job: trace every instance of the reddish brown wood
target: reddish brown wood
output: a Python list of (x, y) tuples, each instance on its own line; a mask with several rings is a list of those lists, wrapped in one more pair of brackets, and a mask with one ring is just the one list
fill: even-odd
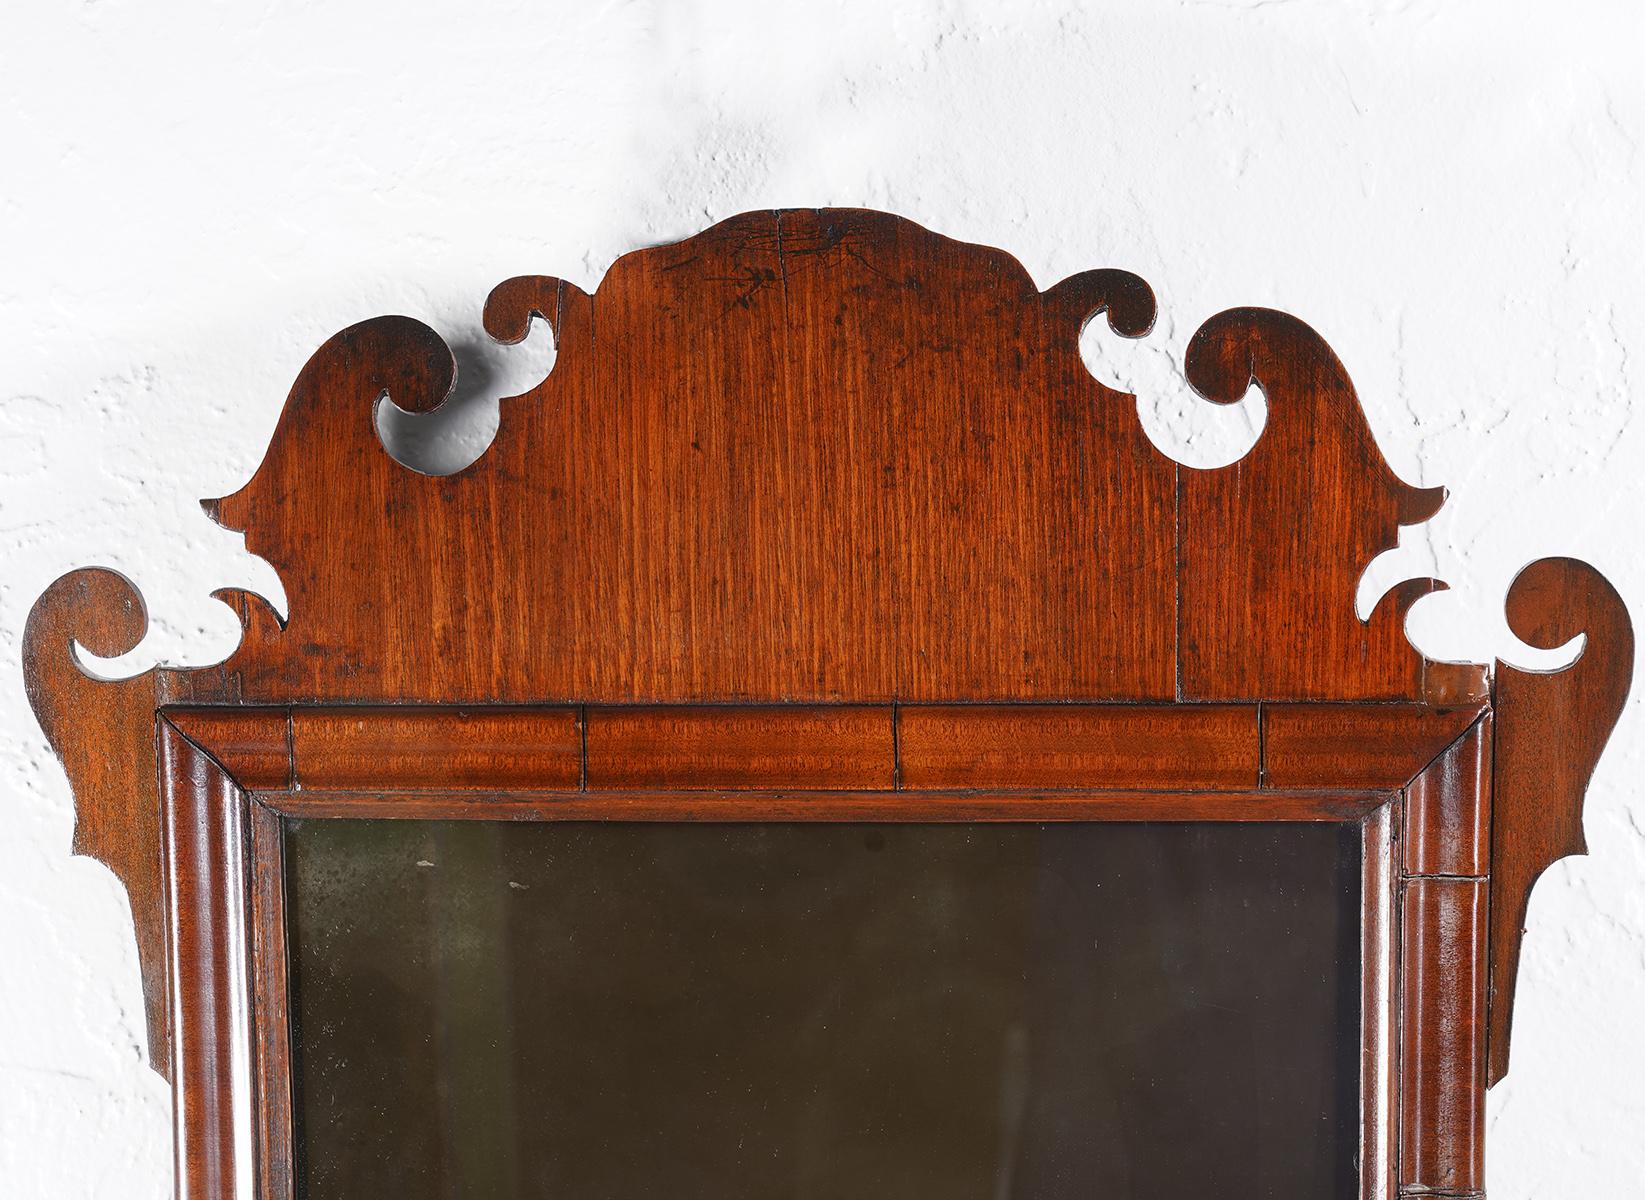
[(898, 740), (901, 785), (906, 788), (1020, 788), (1093, 787), (1126, 788), (1255, 788), (1259, 778), (1260, 743), (1255, 706), (968, 705), (964, 706), (905, 706), (900, 710)]
[[(124, 885), (132, 914), (145, 1004), (149, 1063), (169, 1080), (173, 1054), (167, 999), (165, 911), (161, 867), (161, 826), (156, 735), (157, 709), (180, 693), (188, 693), (196, 676), (222, 681), (220, 666), (184, 672), (158, 668), (124, 679), (102, 680), (85, 668), (75, 647), (104, 658), (132, 651), (147, 630), (147, 614), (141, 596), (129, 580), (110, 570), (91, 568), (72, 571), (55, 581), (33, 605), (25, 626), (22, 650), (25, 689), (40, 725), (63, 764), (75, 796), (74, 851), (104, 863)], [(265, 601), (230, 588), (213, 594), (241, 614), (247, 640), (268, 640), (280, 630)], [(240, 753), (230, 741), (214, 732), (205, 735), (233, 759)], [(273, 784), (276, 775), (241, 762), (251, 776)], [(266, 757), (275, 745), (260, 734), (251, 740)]]
[(1402, 1093), (1400, 1124), (1401, 1195), (1483, 1196), (1483, 1132), (1487, 1027), (1488, 931), (1492, 717), (1486, 713), (1409, 782), (1399, 806), (1403, 845), (1398, 856), (1403, 878), (1400, 954)]
[(789, 788), (813, 790), (866, 790), (892, 787), (895, 779), (894, 712), (889, 706), (710, 707), (589, 709), (588, 716), (586, 787), (590, 789), (682, 789)]
[(290, 714), (285, 708), (236, 706), (212, 708), (167, 708), (161, 717), (197, 748), (206, 753), (245, 790), (284, 790), (294, 786), (290, 731)]
[[(1484, 895), (1485, 855), (1493, 877), (1490, 1078), (1505, 1070), (1513, 978), (1529, 889), (1549, 861), (1580, 849), (1580, 796), (1627, 691), (1632, 636), (1616, 593), (1583, 564), (1549, 559), (1515, 581), (1509, 619), (1539, 645), (1587, 630), (1590, 646), (1570, 671), (1544, 676), (1498, 667), (1491, 733), (1446, 750), (1488, 707), (1482, 667), (1427, 663), (1403, 639), (1403, 614), (1435, 581), (1402, 583), (1361, 623), (1353, 599), (1366, 565), (1443, 497), (1399, 482), (1376, 449), (1344, 367), (1314, 331), (1283, 313), (1236, 308), (1207, 320), (1190, 345), (1185, 375), (1208, 400), (1230, 403), (1258, 382), (1269, 400), (1268, 427), (1244, 461), (1214, 472), (1180, 468), (1148, 443), (1131, 398), (1098, 384), (1079, 360), (1079, 329), (1099, 313), (1131, 337), (1150, 327), (1153, 295), (1127, 273), (1091, 270), (1041, 292), (1014, 259), (876, 212), (809, 210), (743, 214), (684, 242), (626, 255), (591, 296), (558, 280), (522, 276), (496, 288), (485, 321), (499, 340), (518, 341), (535, 313), (553, 325), (559, 356), (547, 381), (504, 404), (496, 443), (469, 469), (436, 479), (402, 468), (376, 440), (376, 404), (427, 412), (451, 391), (454, 359), (431, 329), (401, 316), (362, 322), (328, 341), (301, 371), (254, 479), (208, 509), (276, 567), (291, 605), (288, 625), (260, 597), (225, 591), (246, 632), (226, 663), (102, 683), (79, 667), (72, 646), (117, 655), (143, 635), (142, 600), (110, 571), (71, 572), (39, 598), (24, 633), (25, 686), (77, 794), (76, 849), (110, 865), (131, 898), (156, 1063), (183, 1063), (178, 1112), (192, 1130), (185, 1186), (237, 1167), (197, 1138), (243, 1137), (244, 1079), (232, 1073), (243, 1012), (188, 1007), (214, 987), (238, 997), (236, 868), (247, 842), (226, 815), (233, 777), (287, 811), (326, 814), (708, 819), (1362, 819), (1385, 794), (1404, 788), (1406, 909), (1433, 961), (1404, 959), (1403, 1001), (1419, 1022), (1459, 1012), (1438, 967), (1482, 942), (1446, 896)], [(1477, 1179), (1477, 1146), (1439, 1116), (1400, 1151), (1422, 1179)], [(1477, 1091), (1424, 1025), (1400, 1087), (1422, 1113), (1442, 1088)], [(1489, 839), (1483, 831), (1490, 740), (1498, 795)], [(159, 777), (179, 792), (163, 846)], [(168, 943), (180, 974), (169, 1014), (162, 965)], [(1160, 791), (1055, 792), (1123, 784)], [(594, 796), (584, 786), (659, 789)], [(978, 786), (1028, 789), (1005, 800)]]
[(401, 790), (578, 786), (582, 770), (582, 730), (578, 709), (568, 707), (463, 709), (457, 708), (297, 708), (290, 710), (290, 736), (297, 787), (336, 790), (396, 788)]
[(520, 336), (532, 311), (552, 323), (560, 351), (546, 382), (505, 406), (496, 442), (476, 464), (454, 476), (431, 479), (395, 464), (376, 439), (371, 411), (384, 393), (401, 408), (424, 412), (443, 401), (454, 377), (450, 352), (426, 326), (396, 316), (355, 325), (321, 348), (299, 376), (265, 459), (248, 486), (212, 507), (281, 573), (292, 615), (284, 642), (243, 649), (224, 678), (245, 697), (461, 702), (538, 701), (860, 700), (957, 697), (1168, 698), (1174, 693), (1174, 464), (1151, 448), (1128, 398), (1098, 385), (1079, 359), (1079, 327), (1103, 310), (1122, 332), (1143, 333), (1154, 313), (1147, 286), (1123, 272), (1089, 271), (1042, 294), (1008, 254), (939, 237), (899, 218), (847, 210), (746, 213), (677, 245), (648, 248), (616, 262), (593, 297), (555, 279), (507, 282), (487, 304), (487, 326), (504, 339)]
[(247, 809), (250, 828), (251, 870), (252, 988), (258, 1147), (258, 1200), (293, 1200), (293, 1132), (290, 1030), (288, 1010), (287, 944), (285, 910), (283, 826), (279, 815), (261, 804), (249, 803)]
[(1499, 661), (1496, 674), (1495, 786), (1492, 843), (1490, 1082), (1501, 1080), (1508, 1068), (1513, 999), (1530, 891), (1546, 868), (1562, 857), (1587, 853), (1582, 826), (1582, 802), (1589, 780), (1625, 702), (1633, 675), (1633, 632), (1625, 606), (1613, 587), (1592, 567), (1574, 559), (1558, 558), (1534, 562), (1515, 579), (1507, 596), (1507, 619), (1517, 635), (1531, 645), (1554, 649), (1581, 634), (1587, 638), (1577, 662), (1557, 673), (1528, 672)]
[(88, 569), (61, 576), (36, 602), (25, 625), (22, 650), (25, 688), (37, 719), (62, 761), (75, 796), (74, 852), (97, 859), (109, 867), (125, 888), (132, 911), (146, 1007), (149, 1062), (165, 1075), (172, 1060), (166, 1006), (164, 917), (161, 896), (159, 803), (156, 788), (155, 729), (156, 681), (152, 672), (117, 681), (99, 681), (82, 670), (72, 649), (76, 643), (96, 656), (115, 656), (133, 648), (145, 633), (148, 619), (139, 593), (124, 577), (108, 570)]
[[(531, 819), (718, 819), (716, 805), (723, 801), (731, 820), (849, 819), (980, 820), (1122, 820), (1155, 819), (1362, 820), (1365, 857), (1364, 992), (1362, 1109), (1364, 1120), (1362, 1171), (1367, 1197), (1392, 1196), (1394, 1184), (1392, 1147), (1395, 1082), (1393, 1002), (1395, 940), (1392, 915), (1395, 878), (1393, 831), (1397, 822), (1398, 797), (1387, 795), (1247, 793), (1257, 810), (1244, 817), (1229, 818), (1228, 793), (1192, 794), (1147, 793), (943, 794), (894, 792), (851, 796), (838, 793), (783, 794), (738, 791), (719, 793), (576, 793), (555, 798), (536, 793)], [(508, 817), (517, 798), (469, 792), (402, 796), (297, 792), (272, 797), (302, 817), (351, 816), (445, 819)], [(283, 884), (278, 870), (265, 870), (260, 858), (279, 859), (278, 842), (260, 833), (271, 810), (252, 800), (254, 901), (261, 915), (283, 912)], [(292, 1163), (287, 1125), (278, 1125), (262, 1147), (260, 1169), (276, 1188), (287, 1187)], [(276, 1053), (266, 1054), (261, 1084), (284, 1094), (291, 1085), (283, 1041)], [(257, 945), (283, 943), (283, 928), (265, 928), (260, 916)], [(283, 1009), (274, 1019), (284, 1027)]]
[(1486, 882), (1479, 880), (1422, 877), (1409, 880), (1405, 886), (1401, 927), (1403, 1008), (1401, 1058), (1404, 1081), (1400, 1130), (1400, 1177), (1402, 1189), (1453, 1196), (1477, 1194), (1483, 1187), (1484, 1041), (1486, 990)]
[[(151, 718), (153, 704), (1003, 701), (1454, 697), (1478, 688), (1451, 670), (1427, 673), (1396, 629), (1406, 587), (1365, 626), (1351, 616), (1352, 587), (1372, 555), (1438, 499), (1394, 481), (1375, 450), (1342, 367), (1305, 325), (1258, 309), (1214, 317), (1195, 340), (1187, 373), (1211, 399), (1230, 400), (1255, 376), (1269, 390), (1270, 424), (1252, 457), (1227, 471), (1182, 471), (1148, 443), (1130, 398), (1099, 385), (1079, 360), (1078, 330), (1099, 313), (1128, 336), (1149, 328), (1154, 300), (1143, 282), (1120, 271), (1088, 271), (1041, 292), (1008, 254), (947, 239), (890, 215), (851, 210), (745, 213), (677, 245), (644, 249), (617, 262), (593, 297), (558, 280), (527, 276), (501, 284), (487, 304), (487, 327), (503, 341), (522, 338), (533, 313), (553, 325), (560, 353), (542, 385), (505, 404), (496, 443), (469, 469), (437, 479), (402, 468), (378, 444), (372, 416), (381, 399), (424, 412), (450, 392), (454, 360), (434, 332), (404, 317), (365, 321), (327, 342), (300, 373), (263, 462), (246, 488), (207, 507), (277, 568), (290, 603), (289, 628), (256, 596), (225, 592), (246, 633), (227, 663), (94, 686), (69, 663), (65, 620), (94, 638), (102, 602), (125, 650), (141, 628), (119, 624), (140, 602), (124, 586), (72, 576), (43, 597), (28, 657), (33, 700), (81, 795), (81, 844), (125, 880), (140, 930), (149, 998), (157, 1000), (158, 883)], [(98, 738), (74, 748), (62, 713), (85, 713)]]
[(1396, 801), (1381, 806), (1364, 819), (1362, 841), (1364, 864), (1361, 913), (1362, 1099), (1361, 1193), (1364, 1200), (1378, 1200), (1393, 1196), (1397, 1185), (1397, 1141), (1400, 1074), (1397, 1053), (1399, 1025), (1398, 906), (1400, 879), (1396, 841), (1400, 803)]
[[(1259, 757), (1269, 759), (1267, 786), (1288, 790), (1391, 790), (1410, 772), (1418, 785), (1453, 786), (1467, 754), (1483, 754), (1478, 738), (1447, 751), (1436, 744), (1478, 713), (1408, 705), (1267, 706), (1261, 742), (1253, 706), (1055, 705), (875, 706), (639, 706), (587, 710), (585, 735), (577, 709), (556, 706), (453, 709), (431, 706), (296, 708), (169, 706), (164, 715), (255, 791), (280, 792), (288, 775), (301, 790), (336, 791), (658, 789), (687, 790), (786, 789), (814, 790), (1059, 788), (1247, 791), (1257, 785)], [(1479, 782), (1477, 763), (1466, 778)]]
[(1443, 504), (1444, 490), (1411, 488), (1391, 472), (1374, 443), (1346, 370), (1322, 338), (1296, 318), (1270, 310), (1244, 307), (1217, 314), (1198, 329), (1187, 352), (1186, 376), (1198, 393), (1219, 404), (1237, 402), (1255, 382), (1268, 401), (1267, 425), (1253, 450), (1231, 470), (1180, 471), (1181, 686), (1184, 697), (1196, 699), (1422, 699), (1424, 661), (1404, 638), (1403, 623), (1408, 605), (1440, 584), (1416, 579), (1393, 589), (1364, 624), (1353, 611), (1357, 584), (1369, 561), (1396, 544), (1398, 527), (1425, 521)]
[[(916, 820), (929, 821), (1062, 820), (1355, 820), (1365, 821), (1364, 1038), (1365, 1171), (1368, 1182), (1400, 1162), (1429, 1164), (1405, 1180), (1465, 1178), (1478, 1147), (1458, 1133), (1457, 1103), (1478, 1101), (1480, 1089), (1455, 1077), (1461, 1045), (1473, 1045), (1475, 1062), (1482, 1056), (1483, 1027), (1456, 1007), (1457, 978), (1444, 975), (1458, 953), (1470, 964), (1483, 942), (1478, 928), (1420, 900), (1422, 884), (1465, 881), (1411, 879), (1402, 918), (1405, 949), (1396, 972), (1390, 910), (1396, 827), (1404, 827), (1392, 794), (1384, 792), (1314, 791), (1054, 791), (892, 790), (830, 792), (740, 788), (635, 791), (507, 790), (518, 770), (497, 728), (520, 728), (518, 709), (465, 715), (471, 739), (497, 749), (475, 759), (464, 789), (384, 792), (299, 789), (261, 793), (253, 806), (254, 904), (266, 879), (257, 858), (276, 854), (254, 815), (271, 811), (310, 818), (353, 817), (609, 820)], [(624, 718), (629, 766), (643, 773), (648, 757), (669, 770), (680, 761), (673, 731), (685, 730), (685, 740), (734, 730), (770, 747), (773, 731), (800, 728), (820, 715), (815, 711), (710, 709), (626, 709), (613, 714)], [(279, 742), (278, 724), (264, 710), (213, 711), (217, 731), (251, 763), (267, 756), (254, 753), (257, 735)], [(1418, 793), (1469, 773), (1445, 768), (1446, 759), (1463, 757), (1476, 728), (1411, 787)], [(1396, 1040), (1393, 983), (1399, 980), (1398, 1011), (1429, 1040), (1404, 1041), (1397, 1064), (1390, 1059)], [(359, 710), (363, 722), (403, 720), (406, 710)], [(888, 708), (852, 709), (851, 718), (890, 718)], [(1437, 1043), (1427, 1034), (1437, 1011), (1447, 1021)], [(215, 771), (217, 756), (177, 739)], [(265, 1032), (260, 1062), (278, 1061), (278, 1043), (268, 1046)], [(278, 937), (260, 927), (255, 946), (271, 946)], [(1398, 1156), (1388, 1142), (1398, 1128), (1406, 1130)], [(279, 1146), (281, 1117), (263, 1141)], [(1482, 979), (1483, 965), (1470, 965), (1464, 974)], [(279, 1181), (278, 1163), (261, 1167)], [(440, 714), (425, 709), (417, 718), (432, 720)], [(1398, 1098), (1399, 1122), (1388, 1108)], [(1441, 811), (1462, 812), (1454, 800)], [(382, 744), (381, 734), (361, 744)]]
[[(1402, 523), (1426, 518), (1443, 496), (1399, 484), (1377, 454), (1342, 364), (1306, 325), (1269, 310), (1235, 309), (1207, 321), (1189, 350), (1188, 377), (1212, 400), (1233, 400), (1256, 378), (1270, 393), (1269, 429), (1237, 470), (1180, 471), (1149, 445), (1127, 398), (1097, 385), (1078, 359), (1078, 328), (1101, 311), (1125, 334), (1145, 332), (1154, 308), (1145, 284), (1119, 271), (1084, 272), (1041, 294), (1008, 255), (942, 238), (888, 215), (837, 210), (746, 213), (675, 246), (646, 248), (617, 262), (594, 297), (556, 279), (521, 278), (500, 286), (487, 307), (488, 327), (505, 340), (521, 337), (533, 312), (553, 324), (561, 351), (549, 379), (506, 409), (496, 444), (471, 469), (439, 479), (403, 470), (377, 444), (370, 411), (385, 393), (404, 409), (429, 410), (450, 391), (453, 361), (433, 332), (402, 317), (366, 322), (333, 338), (302, 371), (265, 460), (248, 487), (211, 507), (281, 571), (293, 617), (287, 636), (251, 640), (219, 674), (195, 680), (195, 699), (574, 700), (1172, 699), (1180, 688), (1190, 699), (1424, 698), (1424, 667), (1399, 628), (1404, 607), (1432, 584), (1402, 585), (1365, 625), (1352, 615), (1353, 584)], [(466, 620), (462, 597), (482, 595), (500, 619)]]
[(1423, 700), (1426, 704), (1441, 708), (1478, 707), (1490, 704), (1492, 679), (1490, 664), (1427, 661), (1424, 667)]
[(1492, 717), (1487, 713), (1410, 782), (1404, 808), (1404, 869), (1407, 874), (1482, 877), (1489, 873), (1490, 855)]
[(1292, 705), (1264, 705), (1263, 714), (1264, 783), (1276, 787), (1321, 786), (1401, 788), (1425, 769), (1480, 718), (1480, 708), (1439, 709), (1407, 704), (1350, 705), (1328, 704)]
[(177, 1194), (179, 1200), (249, 1200), (257, 1144), (253, 1046), (245, 795), (214, 759), (165, 722), (161, 722), (159, 741), (163, 788), (161, 809), (166, 910)]

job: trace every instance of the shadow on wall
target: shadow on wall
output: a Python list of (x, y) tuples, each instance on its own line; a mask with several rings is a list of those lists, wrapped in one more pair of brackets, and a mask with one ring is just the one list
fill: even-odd
[(443, 476), (457, 473), (481, 458), (498, 433), (501, 400), (522, 396), (545, 378), (554, 360), (553, 338), (547, 323), (535, 318), (524, 343), (502, 346), (477, 326), (456, 331), (446, 338), (458, 369), (452, 394), (436, 408), (425, 413), (407, 412), (385, 397), (374, 413), (378, 435), (390, 456), (405, 467), (425, 475)]

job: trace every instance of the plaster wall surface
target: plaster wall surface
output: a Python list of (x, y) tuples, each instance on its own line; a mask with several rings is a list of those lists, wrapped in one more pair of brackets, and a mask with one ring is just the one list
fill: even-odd
[[(1190, 396), (1176, 368), (1198, 322), (1234, 303), (1278, 306), (1314, 324), (1348, 364), (1388, 459), (1412, 483), (1450, 485), (1450, 503), (1367, 574), (1362, 604), (1403, 576), (1436, 573), (1452, 585), (1414, 610), (1413, 640), (1431, 656), (1552, 666), (1572, 656), (1519, 646), (1500, 615), (1508, 580), (1531, 558), (1564, 552), (1591, 560), (1645, 614), (1645, 73), (1645, 10), (1627, 0), (1014, 0), (901, 0), (793, 5), (749, 0), (165, 3), (11, 0), (0, 8), (0, 915), (0, 1176), (6, 1196), (138, 1200), (171, 1195), (169, 1091), (144, 1063), (136, 957), (123, 893), (103, 867), (70, 856), (71, 796), (22, 696), (18, 648), (28, 605), (62, 571), (94, 563), (123, 570), (149, 600), (151, 635), (105, 672), (217, 661), (237, 640), (237, 621), (207, 593), (234, 584), (285, 602), (275, 573), (203, 516), (194, 499), (231, 492), (255, 467), (297, 368), (329, 333), (367, 316), (404, 311), (439, 328), (460, 356), (462, 400), (441, 431), (388, 429), (406, 454), (449, 466), (484, 447), (500, 396), (525, 390), (550, 364), (545, 336), (502, 350), (479, 331), (480, 304), (492, 284), (517, 273), (559, 274), (591, 290), (615, 256), (753, 207), (834, 204), (891, 209), (953, 236), (1010, 249), (1043, 286), (1088, 266), (1125, 266), (1151, 281), (1163, 306), (1156, 332), (1135, 344), (1088, 332), (1087, 359), (1098, 375), (1133, 391), (1159, 444), (1199, 466), (1236, 458), (1262, 421), (1262, 399), (1217, 412)], [(1532, 902), (1511, 1077), (1491, 1094), (1489, 1188), (1494, 1199), (1645, 1195), (1645, 724), (1638, 686), (1588, 798), (1590, 855), (1551, 870)]]

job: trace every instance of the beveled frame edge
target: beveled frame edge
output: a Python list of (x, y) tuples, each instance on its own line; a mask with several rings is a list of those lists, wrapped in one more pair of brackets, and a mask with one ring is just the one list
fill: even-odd
[[(297, 709), (193, 707), (158, 712), (171, 1009), (176, 1028), (172, 1065), (177, 1104), (179, 1197), (285, 1200), (291, 1195), (292, 1118), (285, 999), (281, 842), (282, 818), (361, 816), (653, 820), (1318, 820), (1359, 823), (1362, 830), (1362, 1192), (1365, 1197), (1482, 1197), (1487, 874), (1459, 874), (1489, 862), (1490, 758), (1490, 714), (1483, 711), (1402, 787), (1388, 789), (903, 789), (837, 791), (750, 787), (588, 790), (585, 771), (576, 788), (484, 790), (481, 782), (419, 792), (301, 788), (291, 735)], [(358, 709), (349, 718), (365, 729), (380, 710)], [(268, 787), (282, 757), (292, 768), (279, 786)], [(586, 753), (586, 713), (579, 717), (579, 753)], [(1241, 794), (1261, 802), (1248, 807), (1233, 803)], [(190, 1006), (203, 989), (210, 1002)]]

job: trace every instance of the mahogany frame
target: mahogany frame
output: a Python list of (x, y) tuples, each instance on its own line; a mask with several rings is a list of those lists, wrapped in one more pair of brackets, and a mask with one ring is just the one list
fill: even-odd
[[(691, 821), (1320, 821), (1359, 825), (1363, 847), (1361, 1192), (1369, 1200), (1420, 1194), (1482, 1195), (1490, 712), (1478, 706), (1437, 713), (1409, 706), (1287, 706), (1278, 722), (1260, 706), (1208, 706), (1170, 714), (1139, 706), (891, 706), (836, 707), (486, 708), (167, 708), (158, 713), (178, 1147), (179, 1196), (231, 1200), (290, 1200), (293, 1185), (282, 848), (283, 817)], [(957, 746), (975, 747), (1004, 724), (1012, 738), (993, 741), (983, 787), (945, 787)], [(1271, 751), (1292, 757), (1286, 786), (1216, 775), (1246, 754), (1259, 763)], [(1128, 747), (1125, 757), (1104, 753), (1098, 729)], [(1435, 748), (1436, 714), (1448, 739)]]
[(1367, 1043), (1366, 1195), (1479, 1195), (1483, 1092), (1507, 1072), (1514, 990), (1530, 892), (1549, 864), (1583, 850), (1582, 799), (1632, 682), (1632, 626), (1621, 598), (1596, 568), (1566, 557), (1530, 563), (1506, 590), (1507, 624), (1526, 643), (1551, 650), (1585, 638), (1576, 660), (1559, 672), (1427, 660), (1405, 638), (1405, 615), (1443, 581), (1405, 579), (1361, 617), (1353, 600), (1369, 565), (1443, 505), (1445, 489), (1406, 484), (1381, 456), (1345, 366), (1319, 334), (1292, 315), (1250, 306), (1210, 315), (1189, 341), (1181, 376), (1208, 403), (1231, 404), (1259, 386), (1269, 405), (1263, 433), (1239, 463), (1209, 471), (1182, 466), (1151, 443), (1132, 397), (1096, 380), (1080, 358), (1080, 331), (1098, 316), (1125, 338), (1149, 333), (1156, 301), (1145, 281), (1119, 269), (1084, 270), (1044, 289), (1006, 252), (952, 240), (885, 212), (807, 209), (744, 213), (673, 245), (647, 247), (618, 259), (594, 294), (549, 275), (507, 279), (485, 301), (484, 327), (503, 344), (546, 322), (557, 346), (549, 377), (503, 405), (493, 446), (452, 476), (426, 476), (393, 459), (376, 432), (380, 404), (429, 413), (453, 392), (456, 362), (437, 332), (406, 316), (367, 319), (329, 338), (299, 371), (263, 460), (245, 487), (202, 507), (279, 573), (290, 612), (237, 588), (215, 593), (241, 620), (242, 642), (223, 663), (102, 680), (80, 658), (132, 651), (148, 624), (140, 591), (105, 568), (72, 570), (37, 599), (23, 634), (24, 687), (75, 791), (75, 850), (108, 865), (130, 898), (153, 1065), (176, 1084), (179, 1196), (280, 1196), (278, 1095), (256, 1073), (279, 1067), (278, 1031), (254, 1019), (280, 992), (278, 813), (505, 814), (524, 819), (711, 819), (731, 811), (777, 819), (862, 819), (905, 810), (933, 819), (1144, 819), (1171, 812), (1218, 820), (1280, 819), (1286, 813), (1365, 821), (1368, 851), (1392, 882), (1367, 896), (1367, 980), (1385, 1017)]

